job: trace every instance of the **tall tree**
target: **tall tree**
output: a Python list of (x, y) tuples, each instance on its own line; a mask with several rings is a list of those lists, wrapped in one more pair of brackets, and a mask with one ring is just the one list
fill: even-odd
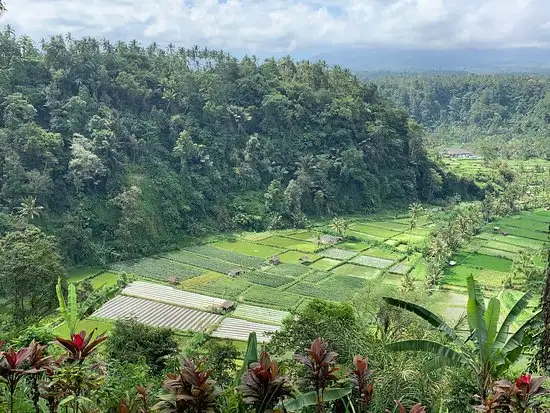
[(64, 276), (65, 272), (55, 239), (51, 236), (45, 234), (33, 225), (22, 230), (11, 232), (0, 239), (0, 276), (1, 294), (7, 300), (9, 309), (16, 323), (24, 324), (30, 320), (39, 320), (57, 306), (55, 289), (58, 277)]

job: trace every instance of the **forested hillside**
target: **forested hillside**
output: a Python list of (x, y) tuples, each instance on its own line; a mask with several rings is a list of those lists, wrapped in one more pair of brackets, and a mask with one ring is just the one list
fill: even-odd
[(28, 37), (18, 38), (7, 29), (0, 36), (0, 233), (15, 225), (14, 216), (31, 221), (57, 236), (63, 252), (71, 263), (93, 263), (149, 253), (176, 242), (183, 235), (199, 235), (206, 230), (301, 226), (307, 217), (373, 210), (386, 203), (408, 203), (416, 199), (427, 200), (456, 191), (456, 184), (427, 160), (422, 144), (422, 131), (407, 116), (378, 94), (375, 85), (363, 83), (346, 70), (287, 59), (258, 62), (250, 58), (237, 60), (221, 52), (140, 46), (136, 42), (128, 43), (57, 37), (43, 42), (39, 51)]
[(422, 74), (384, 75), (372, 80), (378, 85), (380, 92), (389, 97), (408, 110), (411, 116), (422, 125), (434, 132), (439, 142), (456, 143), (470, 143), (479, 150), (489, 152), (497, 150), (505, 157), (550, 157), (550, 77), (537, 75), (503, 74), (477, 75), (461, 73), (455, 74)]

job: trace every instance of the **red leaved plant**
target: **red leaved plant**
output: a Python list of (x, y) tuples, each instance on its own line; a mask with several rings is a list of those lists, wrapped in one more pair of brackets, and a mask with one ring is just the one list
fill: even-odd
[(371, 404), (373, 391), (373, 384), (369, 380), (374, 372), (368, 369), (368, 357), (359, 355), (356, 355), (353, 360), (354, 368), (350, 374), (350, 381), (356, 396), (356, 401), (359, 407), (359, 411), (367, 407)]
[(15, 351), (12, 346), (9, 351), (3, 351), (1, 354), (2, 358), (0, 360), (0, 376), (8, 388), (10, 396), (10, 412), (13, 413), (13, 396), (18, 384), (22, 378), (27, 372), (24, 368), (30, 355), (30, 351), (28, 347), (21, 348), (20, 350)]
[(259, 362), (251, 364), (249, 369), (242, 376), (242, 384), (235, 389), (243, 394), (245, 403), (253, 405), (256, 413), (263, 413), (266, 411), (270, 411), (286, 396), (291, 395), (291, 389), (287, 377), (281, 374), (277, 362), (272, 360), (267, 352), (262, 352), (260, 356)]
[(201, 413), (209, 413), (215, 411), (215, 399), (221, 392), (218, 388), (215, 381), (209, 378), (210, 372), (204, 369), (204, 365), (201, 361), (195, 366), (192, 360), (184, 357), (181, 361), (181, 366), (178, 374), (169, 374), (168, 379), (163, 382), (163, 387), (171, 393), (159, 396), (161, 400), (153, 409), (166, 413), (182, 413), (186, 412)]
[(333, 382), (337, 380), (335, 374), (339, 369), (335, 367), (337, 354), (328, 350), (328, 344), (318, 337), (313, 342), (310, 348), (306, 349), (307, 355), (305, 356), (297, 354), (293, 356), (295, 360), (303, 364), (309, 371), (309, 376), (307, 379), (312, 385), (317, 396), (317, 411), (324, 411), (324, 393), (328, 386)]
[(108, 337), (103, 334), (99, 335), (93, 340), (92, 340), (96, 330), (93, 330), (88, 336), (84, 330), (77, 334), (73, 334), (70, 339), (66, 339), (59, 337), (56, 338), (56, 343), (65, 348), (68, 352), (67, 360), (76, 361), (82, 363), (85, 359), (96, 351), (98, 345), (105, 341)]
[[(418, 403), (411, 407), (409, 413), (426, 413), (426, 409), (422, 404)], [(407, 413), (405, 406), (399, 401), (395, 399), (396, 406), (398, 409), (399, 413)], [(386, 411), (389, 412), (389, 410)]]
[(29, 346), (29, 354), (27, 362), (29, 367), (27, 372), (30, 376), (31, 396), (33, 403), (35, 413), (40, 413), (39, 402), (40, 396), (38, 380), (39, 376), (43, 373), (50, 375), (53, 374), (53, 367), (55, 363), (52, 356), (46, 356), (45, 353), (46, 345), (43, 345), (33, 340)]
[(508, 407), (511, 411), (520, 413), (529, 412), (536, 412), (540, 404), (539, 396), (550, 393), (550, 391), (542, 387), (543, 384), (547, 377), (540, 377), (532, 378), (531, 375), (524, 374), (515, 379), (513, 383), (507, 380), (502, 380), (495, 382), (494, 387), (495, 396), (501, 400), (500, 404)]

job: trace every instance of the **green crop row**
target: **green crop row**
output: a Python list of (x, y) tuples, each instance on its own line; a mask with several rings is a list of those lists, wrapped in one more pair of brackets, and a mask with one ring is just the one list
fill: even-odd
[(306, 282), (301, 282), (291, 286), (286, 290), (287, 292), (304, 296), (334, 301), (345, 301), (351, 298), (355, 295), (355, 291), (348, 289), (336, 289)]
[(304, 274), (309, 271), (308, 267), (304, 265), (299, 265), (282, 263), (278, 265), (274, 265), (267, 267), (264, 271), (272, 274), (285, 276), (290, 277), (298, 277)]
[(185, 249), (188, 251), (207, 257), (211, 257), (232, 263), (236, 266), (239, 266), (251, 268), (259, 268), (266, 261), (258, 257), (250, 256), (236, 252), (220, 249), (210, 245), (201, 245), (199, 246), (193, 246)]
[(180, 263), (161, 258), (147, 258), (136, 261), (129, 261), (117, 263), (111, 265), (111, 270), (117, 272), (125, 272), (134, 274), (141, 277), (163, 281), (167, 281), (171, 278), (175, 278), (177, 281), (181, 281), (190, 278), (201, 275), (202, 271), (199, 269), (180, 264)]
[(294, 310), (299, 304), (303, 297), (284, 291), (279, 291), (272, 288), (259, 285), (257, 285), (247, 290), (242, 300), (247, 303), (285, 310)]
[(319, 285), (335, 290), (357, 290), (363, 288), (368, 281), (364, 278), (359, 277), (344, 275), (335, 275), (323, 281)]
[(235, 279), (224, 276), (199, 284), (196, 283), (187, 289), (203, 294), (215, 296), (234, 301), (239, 299), (242, 293), (252, 285), (242, 279)]
[(294, 279), (289, 277), (278, 275), (271, 274), (266, 272), (258, 271), (249, 271), (251, 272), (246, 272), (238, 277), (247, 281), (254, 284), (257, 284), (275, 288), (288, 284), (294, 281)]
[(475, 253), (469, 254), (459, 253), (454, 256), (454, 260), (460, 265), (465, 265), (474, 268), (481, 269), (485, 269), (503, 272), (507, 272), (511, 270), (512, 260), (481, 254)]
[(180, 250), (165, 254), (164, 256), (169, 259), (175, 261), (216, 272), (226, 274), (232, 270), (237, 266), (234, 264), (223, 261), (213, 258), (209, 258), (199, 255), (190, 252), (185, 250)]

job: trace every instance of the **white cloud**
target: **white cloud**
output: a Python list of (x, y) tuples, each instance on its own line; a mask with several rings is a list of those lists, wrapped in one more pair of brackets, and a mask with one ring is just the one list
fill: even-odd
[(197, 45), (256, 53), (292, 52), (302, 50), (322, 51), (326, 48), (348, 46), (375, 47), (383, 46), (452, 48), (450, 47), (496, 47), (550, 45), (550, 2), (545, 0), (296, 0), (7, 0), (8, 12), (0, 21), (14, 26), (19, 33), (27, 33), (35, 39), (69, 31), (76, 37), (91, 36), (128, 40), (134, 38), (144, 43), (155, 41), (164, 44), (171, 42), (183, 46)]

